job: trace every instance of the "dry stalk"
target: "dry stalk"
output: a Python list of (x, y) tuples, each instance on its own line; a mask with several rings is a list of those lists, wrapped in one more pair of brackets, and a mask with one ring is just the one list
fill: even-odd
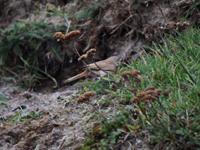
[(181, 65), (184, 70), (188, 75), (194, 84), (196, 84), (196, 83), (191, 75), (184, 66), (177, 56), (174, 52), (170, 47), (167, 41), (166, 40), (167, 45), (169, 48), (169, 49), (178, 61)]
[(163, 13), (163, 12), (159, 4), (157, 4), (159, 9), (160, 10), (163, 17), (165, 21), (166, 24), (167, 22), (167, 20)]
[(131, 14), (129, 17), (120, 24), (119, 23), (118, 27), (115, 27), (117, 28), (113, 30), (110, 34), (112, 34), (122, 25), (133, 16)]
[(189, 35), (189, 36), (196, 44), (200, 46), (200, 43), (199, 43), (196, 41)]
[[(156, 111), (154, 107), (152, 107), (152, 110), (147, 104), (147, 107), (151, 110), (158, 121), (159, 123), (162, 127), (171, 137), (174, 141), (180, 141), (176, 139), (167, 129), (163, 124), (162, 122), (157, 115)], [(151, 100), (150, 103), (152, 104)]]

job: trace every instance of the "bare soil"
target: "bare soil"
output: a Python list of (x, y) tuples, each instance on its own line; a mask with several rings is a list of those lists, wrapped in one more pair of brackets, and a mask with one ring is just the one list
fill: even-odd
[[(185, 10), (182, 6), (188, 6), (192, 1), (169, 0), (157, 1), (150, 0), (144, 2), (112, 1), (104, 1), (96, 3), (93, 1), (83, 3), (79, 0), (71, 2), (61, 0), (56, 3), (50, 0), (40, 1), (22, 1), (18, 0), (4, 1), (0, 1), (0, 26), (3, 28), (11, 26), (14, 20), (38, 21), (44, 19), (47, 23), (55, 25), (63, 25), (67, 22), (63, 18), (56, 16), (48, 17), (44, 14), (34, 14), (32, 10), (37, 10), (36, 3), (45, 5), (49, 2), (56, 7), (63, 6), (68, 13), (73, 9), (77, 13), (81, 11), (82, 4), (87, 7), (95, 5), (99, 7), (97, 14), (93, 19), (85, 19), (77, 21), (73, 19), (73, 14), (67, 19), (71, 20), (71, 27), (79, 23), (84, 25), (76, 28), (81, 31), (81, 35), (75, 43), (78, 51), (82, 54), (91, 48), (96, 48), (97, 52), (94, 59), (101, 60), (113, 55), (119, 55), (124, 58), (131, 57), (135, 59), (139, 59), (138, 55), (141, 55), (146, 46), (151, 45), (156, 36), (159, 37), (165, 33), (170, 33), (170, 30), (177, 28), (176, 23), (181, 15)], [(76, 149), (84, 140), (87, 136), (84, 131), (85, 127), (90, 127), (91, 123), (88, 118), (93, 112), (93, 106), (90, 102), (77, 104), (76, 101), (79, 95), (79, 90), (83, 90), (77, 84), (64, 86), (57, 89), (48, 88), (50, 84), (46, 84), (46, 87), (39, 88), (40, 92), (32, 92), (20, 89), (16, 83), (0, 80), (0, 91), (4, 94), (9, 106), (4, 105), (0, 105), (0, 149), (5, 150), (9, 149), (18, 150), (24, 149), (25, 150), (36, 149), (40, 150), (45, 149), (53, 150), (62, 149)], [(67, 47), (64, 68), (57, 78), (63, 80), (76, 74), (82, 71), (81, 65), (77, 61), (78, 56), (68, 49), (71, 46)], [(154, 149), (149, 146), (144, 144), (144, 141), (135, 135), (121, 146), (121, 149)], [(21, 114), (18, 121), (22, 123), (10, 124), (12, 123), (4, 124), (8, 120), (18, 112), (21, 111), (20, 107), (25, 108)], [(96, 99), (108, 95), (97, 95)], [(166, 30), (160, 30), (160, 27), (166, 27)], [(34, 116), (34, 120), (28, 121)], [(25, 15), (29, 17), (24, 19)]]

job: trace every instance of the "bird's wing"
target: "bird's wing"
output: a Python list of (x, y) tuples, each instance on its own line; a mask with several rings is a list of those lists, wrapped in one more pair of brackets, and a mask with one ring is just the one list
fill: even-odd
[(88, 65), (88, 67), (92, 70), (99, 70), (99, 68), (105, 71), (114, 71), (116, 67), (116, 62), (118, 58), (119, 60), (119, 57), (115, 56), (113, 56), (109, 58), (108, 59), (96, 62), (96, 64), (94, 63)]
[[(105, 65), (108, 65), (104, 62), (106, 61), (99, 61), (95, 63), (93, 63), (88, 65), (88, 69), (89, 68), (92, 70), (99, 70), (102, 69), (102, 71), (104, 67), (105, 69)], [(99, 68), (100, 68), (101, 69), (99, 69)]]

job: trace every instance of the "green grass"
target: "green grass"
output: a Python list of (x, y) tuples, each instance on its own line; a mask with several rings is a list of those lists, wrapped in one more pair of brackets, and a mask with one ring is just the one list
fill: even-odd
[[(200, 138), (198, 133), (200, 132), (200, 107), (199, 103), (200, 83), (200, 44), (198, 43), (200, 36), (200, 30), (195, 28), (185, 30), (182, 34), (175, 31), (174, 36), (166, 36), (163, 40), (163, 45), (159, 45), (155, 43), (153, 47), (149, 47), (149, 52), (142, 55), (140, 61), (136, 62), (134, 59), (131, 64), (126, 66), (117, 74), (105, 80), (99, 80), (95, 82), (84, 83), (83, 86), (87, 86), (88, 90), (101, 91), (106, 91), (116, 99), (112, 100), (105, 99), (106, 103), (108, 102), (109, 106), (102, 107), (101, 111), (104, 116), (112, 116), (112, 120), (106, 120), (104, 117), (103, 121), (100, 120), (97, 128), (93, 129), (96, 135), (95, 137), (89, 136), (85, 143), (82, 145), (82, 149), (86, 148), (101, 148), (99, 149), (113, 148), (118, 137), (124, 135), (118, 132), (121, 130), (126, 130), (129, 132), (133, 132), (135, 127), (139, 127), (138, 131), (148, 130), (147, 134), (151, 138), (143, 140), (152, 144), (161, 146), (162, 149), (190, 149), (200, 147)], [(138, 102), (132, 102), (132, 99), (145, 90), (148, 86), (153, 86), (157, 89), (167, 90), (171, 91), (168, 96), (163, 94), (155, 96), (156, 100), (154, 101), (148, 100), (144, 101), (140, 98)], [(128, 76), (121, 84), (116, 84), (116, 82), (121, 76), (123, 72), (130, 70), (138, 70), (141, 72), (138, 76), (143, 80), (140, 82), (136, 82), (133, 80), (137, 77)], [(107, 107), (111, 107), (115, 113), (106, 113)], [(117, 88), (113, 89), (110, 88), (111, 83), (114, 83)], [(137, 88), (137, 92), (130, 92), (133, 88)], [(104, 124), (113, 124), (107, 128)], [(111, 135), (114, 133), (118, 133), (115, 137)], [(128, 114), (122, 119), (123, 114)], [(101, 101), (100, 105), (105, 104)], [(91, 133), (91, 129), (87, 131)], [(101, 131), (95, 131), (98, 129)]]
[[(48, 25), (43, 21), (38, 22), (28, 22), (30, 23), (22, 22), (15, 22), (13, 26), (10, 28), (0, 30), (0, 48), (1, 46), (0, 53), (0, 73), (8, 74), (8, 72), (13, 75), (18, 79), (18, 83), (23, 87), (31, 89), (42, 80), (46, 79), (48, 77), (55, 81), (48, 73), (50, 65), (52, 67), (52, 63), (47, 63), (46, 59), (50, 54), (49, 62), (53, 60), (61, 64), (63, 60), (62, 56), (62, 52), (58, 49), (59, 43), (54, 39), (53, 35), (57, 30), (64, 31), (64, 28), (60, 27), (56, 27)], [(15, 68), (11, 67), (16, 64)]]
[(0, 104), (9, 105), (6, 101), (5, 95), (0, 92)]
[(19, 111), (5, 122), (3, 123), (11, 123), (13, 124), (26, 122), (34, 120), (38, 120), (41, 116), (43, 112), (34, 112), (24, 113), (23, 109), (22, 109)]

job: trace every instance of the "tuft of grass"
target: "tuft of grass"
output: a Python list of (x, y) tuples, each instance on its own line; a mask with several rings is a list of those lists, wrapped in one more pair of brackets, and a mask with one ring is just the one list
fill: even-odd
[[(39, 11), (34, 11), (34, 13), (46, 14), (48, 18), (49, 17), (54, 16), (54, 15), (59, 16), (65, 19), (66, 23), (67, 23), (66, 26), (67, 27), (69, 27), (70, 23), (70, 21), (68, 19), (67, 14), (65, 14), (64, 8), (63, 6), (61, 10), (60, 10), (55, 6), (51, 4), (45, 5), (47, 6), (44, 6), (40, 4), (41, 5), (36, 5), (39, 9)], [(43, 8), (45, 7), (45, 11)]]
[(13, 124), (26, 122), (34, 120), (38, 120), (41, 116), (43, 113), (42, 111), (38, 112), (36, 112), (32, 111), (32, 112), (25, 113), (21, 106), (19, 106), (21, 110), (19, 111), (14, 115), (8, 119), (5, 123), (11, 123)]
[[(2, 73), (6, 71), (15, 76), (20, 82), (23, 87), (30, 89), (40, 82), (38, 80), (45, 79), (48, 77), (55, 81), (47, 72), (49, 71), (46, 69), (53, 65), (50, 63), (53, 61), (58, 63), (62, 63), (62, 59), (61, 52), (57, 50), (59, 45), (54, 39), (53, 34), (57, 29), (64, 31), (61, 27), (55, 27), (47, 25), (43, 20), (39, 22), (28, 22), (30, 23), (22, 22), (15, 22), (11, 28), (0, 30), (0, 36), (1, 34), (0, 43), (0, 69)], [(13, 64), (15, 65), (17, 64), (16, 68), (13, 68)], [(45, 60), (48, 59), (49, 63)]]
[(74, 17), (76, 20), (87, 19), (91, 19), (98, 15), (100, 11), (102, 8), (99, 6), (92, 6), (88, 7), (83, 7), (81, 11), (75, 14)]
[(198, 15), (197, 16), (200, 14), (199, 11), (200, 2), (197, 0), (192, 0), (194, 1), (183, 7), (183, 8), (187, 10), (182, 14), (186, 17), (184, 18), (188, 18), (188, 16), (196, 15), (194, 16)]
[[(106, 119), (103, 121), (96, 120), (97, 124), (87, 131), (88, 135), (88, 138), (82, 146), (82, 149), (87, 148), (112, 149), (120, 145), (118, 138), (125, 135), (119, 131), (123, 131), (130, 132), (135, 131), (136, 135), (140, 131), (147, 130), (148, 139), (144, 139), (145, 141), (160, 147), (162, 149), (190, 149), (200, 147), (200, 137), (196, 134), (200, 132), (200, 119), (199, 121), (200, 107), (199, 103), (200, 97), (200, 50), (199, 52), (200, 44), (196, 41), (200, 38), (199, 29), (195, 28), (185, 30), (183, 33), (176, 32), (176, 37), (173, 35), (164, 37), (162, 46), (153, 42), (153, 47), (149, 47), (150, 52), (142, 54), (140, 61), (136, 62), (134, 59), (132, 63), (123, 68), (118, 74), (112, 76), (107, 80), (99, 80), (94, 82), (83, 84), (85, 86), (90, 90), (95, 91), (106, 91), (110, 97), (109, 106), (101, 105), (106, 103), (99, 103), (101, 109), (95, 112), (100, 116), (98, 117)], [(140, 74), (134, 75), (130, 73), (135, 70), (139, 70)], [(95, 137), (90, 135), (91, 131), (95, 133)], [(112, 111), (106, 111), (109, 107)], [(101, 116), (98, 112), (101, 111)], [(115, 136), (112, 136), (112, 132)]]
[(0, 92), (0, 104), (9, 105), (6, 101), (5, 96), (5, 95)]

